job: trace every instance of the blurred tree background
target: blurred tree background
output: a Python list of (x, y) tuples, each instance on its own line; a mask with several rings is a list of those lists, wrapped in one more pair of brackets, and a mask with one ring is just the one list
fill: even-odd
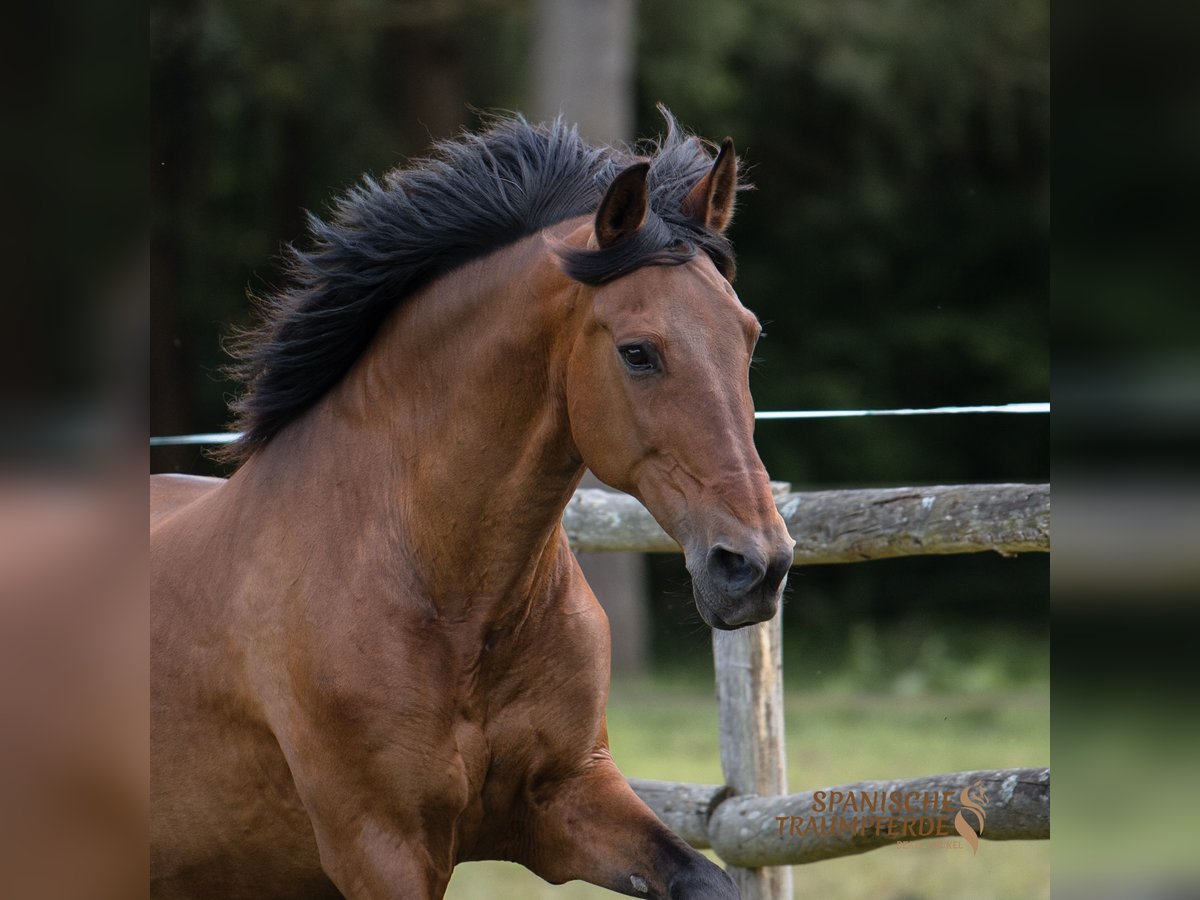
[[(805, 0), (643, 0), (634, 9), (634, 136), (652, 136), (662, 127), (653, 105), (663, 100), (687, 127), (713, 139), (733, 135), (756, 189), (743, 195), (733, 234), (739, 253), (739, 294), (767, 325), (751, 383), (759, 409), (890, 407), (1042, 400), (1048, 398), (1048, 4), (1042, 0)], [(479, 123), (481, 109), (530, 109), (532, 45), (539, 5), (531, 0), (258, 0), (160, 0), (151, 6), (154, 227), (151, 431), (156, 434), (219, 430), (227, 423), (221, 337), (251, 315), (245, 293), (277, 282), (281, 245), (303, 239), (303, 209), (320, 210), (364, 172), (379, 173), (425, 151), (431, 140)], [(794, 571), (788, 675), (814, 687), (844, 676), (870, 687), (957, 684), (962, 666), (996, 661), (980, 685), (1044, 680), (1047, 668), (1046, 560), (957, 557)], [(762, 423), (758, 443), (772, 476), (800, 487), (1048, 479), (1048, 429), (1044, 417), (980, 416)], [(655, 561), (654, 649), (657, 666), (693, 665), (704, 641), (679, 559)], [(151, 462), (158, 471), (215, 471), (197, 450), (156, 450)]]

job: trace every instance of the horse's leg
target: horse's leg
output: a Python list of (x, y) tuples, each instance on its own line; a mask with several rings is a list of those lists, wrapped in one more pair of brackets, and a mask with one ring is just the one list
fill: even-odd
[(533, 822), (531, 859), (525, 865), (553, 884), (578, 878), (626, 895), (671, 900), (739, 900), (739, 891), (725, 872), (666, 828), (634, 792), (606, 753), (600, 753), (584, 772), (555, 784), (539, 806)]
[(360, 754), (335, 741), (329, 741), (311, 724), (292, 732), (302, 738), (281, 742), (296, 788), (311, 822), (323, 871), (347, 900), (442, 900), (453, 868), (452, 816), (441, 808), (446, 803), (456, 807), (455, 799), (421, 791), (422, 775), (406, 782), (402, 774), (417, 769), (412, 763), (382, 764), (382, 769), (396, 774), (389, 784), (376, 781), (370, 775), (379, 759)]
[[(365, 798), (354, 798), (365, 802), (360, 812), (332, 816), (315, 809), (312, 817), (323, 869), (347, 900), (441, 900), (449, 880), (449, 871), (436, 864), (424, 848), (406, 840), (389, 820), (367, 810)], [(355, 801), (348, 797), (345, 801), (348, 809)]]

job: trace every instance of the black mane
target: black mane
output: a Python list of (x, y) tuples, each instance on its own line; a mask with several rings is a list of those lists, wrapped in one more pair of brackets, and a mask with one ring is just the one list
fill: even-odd
[(369, 177), (335, 201), (328, 222), (309, 214), (310, 249), (288, 248), (290, 285), (262, 300), (262, 323), (238, 340), (230, 373), (246, 386), (232, 406), (242, 437), (228, 448), (231, 459), (245, 458), (314, 404), (345, 375), (370, 342), (384, 318), (400, 301), (437, 277), (465, 263), (564, 220), (594, 212), (615, 175), (641, 157), (649, 160), (650, 211), (638, 233), (606, 249), (563, 251), (564, 270), (576, 280), (597, 286), (648, 264), (679, 264), (704, 251), (726, 277), (733, 278), (733, 256), (729, 242), (681, 213), (685, 195), (713, 164), (707, 144), (682, 133), (665, 109), (667, 136), (635, 151), (590, 146), (560, 119), (546, 125), (531, 125), (519, 116), (497, 120), (487, 131), (438, 144), (429, 158), (386, 174), (381, 183)]

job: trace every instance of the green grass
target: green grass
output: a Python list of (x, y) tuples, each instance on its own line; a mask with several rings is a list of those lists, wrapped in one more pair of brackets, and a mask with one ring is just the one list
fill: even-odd
[[(1049, 690), (1024, 688), (1020, 690), (916, 695), (790, 692), (786, 699), (789, 784), (792, 790), (811, 789), (866, 779), (911, 776), (972, 769), (1048, 765), (1049, 761)], [(967, 850), (949, 850), (930, 840), (907, 849), (888, 847), (860, 855), (795, 868), (796, 897), (900, 899), (955, 896), (984, 900), (1032, 900), (1049, 896), (1050, 858), (1049, 842), (983, 842), (975, 858)], [(716, 707), (711, 690), (663, 679), (614, 685), (608, 713), (611, 743), (616, 760), (626, 775), (670, 780), (721, 783)], [(470, 863), (457, 868), (447, 896), (453, 900), (598, 900), (615, 895), (582, 883), (552, 887), (518, 866), (501, 863)]]

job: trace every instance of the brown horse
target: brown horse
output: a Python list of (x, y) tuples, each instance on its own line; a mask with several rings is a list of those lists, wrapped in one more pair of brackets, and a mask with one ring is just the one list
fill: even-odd
[(293, 256), (293, 281), (270, 302), (264, 324), (242, 347), (241, 464), (229, 481), (161, 476), (153, 486), (152, 880), (160, 898), (441, 898), (456, 862), (483, 859), (515, 860), (553, 883), (579, 878), (634, 897), (737, 898), (729, 877), (665, 828), (630, 789), (609, 754), (604, 715), (609, 676), (609, 628), (567, 545), (559, 519), (586, 466), (608, 484), (636, 495), (684, 549), (701, 616), (723, 630), (765, 620), (776, 612), (793, 549), (753, 443), (748, 365), (761, 328), (730, 287), (733, 260), (723, 233), (733, 211), (738, 165), (728, 140), (714, 160), (705, 143), (680, 133), (668, 115), (668, 134), (641, 154), (589, 147), (561, 123), (534, 127), (517, 118), (440, 146), (431, 160), (360, 185), (340, 201), (330, 222), (312, 219), (313, 249)]

